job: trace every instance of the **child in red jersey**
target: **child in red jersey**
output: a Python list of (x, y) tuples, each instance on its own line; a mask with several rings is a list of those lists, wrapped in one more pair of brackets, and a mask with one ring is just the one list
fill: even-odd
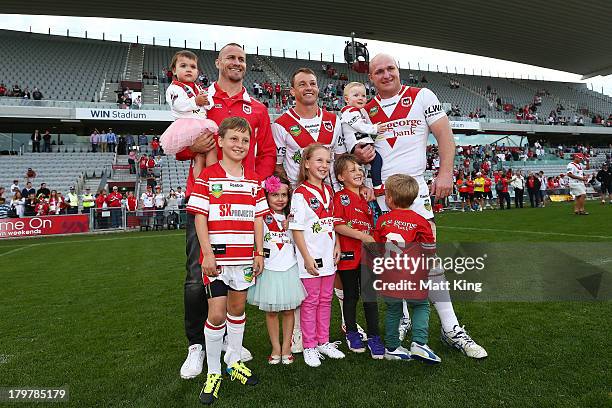
[[(402, 253), (407, 250), (413, 253), (416, 248), (418, 253), (427, 255), (435, 253), (435, 239), (430, 224), (426, 219), (409, 209), (418, 195), (419, 189), (418, 182), (410, 176), (401, 174), (391, 175), (386, 181), (385, 198), (387, 206), (392, 210), (378, 218), (377, 225), (374, 235), (376, 241), (390, 247), (394, 247)], [(411, 299), (406, 299), (405, 291), (384, 292), (387, 307), (385, 321), (385, 358), (391, 360), (409, 360), (413, 358), (419, 359), (429, 363), (438, 363), (442, 361), (427, 345), (428, 337), (429, 315), (428, 291), (418, 287), (408, 295)], [(412, 340), (410, 351), (401, 346), (401, 342), (399, 338), (399, 325), (403, 315), (403, 298), (412, 308)], [(427, 280), (427, 274), (422, 270), (416, 274)], [(393, 270), (390, 275), (396, 274)]]
[[(356, 324), (356, 308), (360, 293), (361, 281), (361, 250), (362, 242), (374, 242), (370, 234), (373, 228), (373, 215), (368, 203), (359, 192), (364, 180), (364, 173), (355, 156), (350, 154), (343, 154), (335, 159), (334, 169), (337, 179), (345, 187), (334, 195), (334, 227), (340, 243), (341, 254), (337, 272), (341, 279), (344, 293), (343, 300), (343, 308), (346, 327), (346, 337), (349, 349), (354, 352), (361, 353), (367, 351)], [(378, 308), (376, 302), (364, 301), (363, 305), (367, 326), (367, 346), (373, 359), (382, 359), (384, 355), (384, 349), (378, 331)]]
[(207, 380), (200, 394), (200, 401), (205, 404), (211, 404), (216, 400), (222, 379), (221, 370), (221, 354), (225, 329), (227, 324), (227, 349), (225, 356), (226, 370), (232, 380), (238, 379), (242, 384), (256, 385), (258, 380), (240, 359), (246, 318), (244, 312), (248, 289), (263, 269), (263, 215), (269, 210), (256, 172), (242, 166), (242, 161), (247, 155), (250, 146), (251, 128), (245, 118), (231, 117), (220, 123), (218, 143), (224, 156), (220, 161), (204, 169), (197, 179), (186, 210), (195, 214), (195, 226), (201, 249), (200, 259), (209, 308), (204, 330), (206, 346), (206, 357), (208, 368)]

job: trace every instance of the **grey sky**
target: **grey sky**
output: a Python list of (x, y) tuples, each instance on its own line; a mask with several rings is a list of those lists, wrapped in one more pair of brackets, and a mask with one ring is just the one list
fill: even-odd
[[(201, 40), (202, 48), (213, 49), (215, 42), (220, 45), (230, 42), (236, 42), (244, 45), (248, 53), (255, 53), (257, 45), (260, 53), (268, 53), (271, 47), (274, 55), (281, 55), (284, 48), (288, 56), (294, 57), (297, 48), (299, 58), (307, 58), (310, 50), (312, 59), (319, 59), (322, 53), (325, 60), (331, 60), (333, 53), (337, 61), (341, 59), (344, 43), (348, 38), (321, 35), (235, 27), (226, 27), (184, 23), (96, 18), (0, 14), (3, 29), (27, 31), (31, 28), (33, 32), (46, 32), (50, 26), (52, 34), (65, 35), (68, 28), (71, 36), (84, 36), (86, 30), (89, 38), (102, 38), (103, 31), (107, 40), (118, 40), (121, 32), (124, 41), (135, 41), (138, 34), (140, 42), (151, 44), (154, 36), (156, 44), (168, 44), (169, 37), (173, 46), (182, 47), (187, 40), (187, 47), (198, 48)], [(586, 82), (597, 90), (612, 95), (612, 76), (593, 78), (587, 81), (580, 81), (579, 75), (490, 58), (413, 46), (376, 41), (360, 40), (367, 42), (371, 56), (383, 51), (396, 56), (401, 66), (415, 68), (419, 63), (421, 69), (437, 70), (464, 73), (462, 72), (498, 76), (526, 77), (559, 81)]]

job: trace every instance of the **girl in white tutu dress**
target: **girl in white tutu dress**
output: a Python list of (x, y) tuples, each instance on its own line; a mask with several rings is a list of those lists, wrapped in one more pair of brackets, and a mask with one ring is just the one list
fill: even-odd
[[(268, 359), (270, 364), (291, 364), (294, 360), (291, 351), (291, 341), (294, 325), (294, 311), (303, 301), (307, 293), (299, 277), (295, 249), (291, 234), (287, 229), (287, 222), (286, 218), (290, 205), (290, 182), (271, 175), (265, 180), (264, 185), (270, 212), (264, 215), (264, 271), (257, 279), (256, 284), (249, 289), (247, 301), (251, 304), (266, 312), (266, 322), (272, 348), (272, 352)], [(279, 313), (282, 314), (282, 346), (279, 338)]]
[[(190, 51), (184, 50), (176, 53), (173, 58), (171, 64), (174, 79), (166, 92), (166, 101), (170, 105), (172, 114), (175, 120), (161, 136), (160, 141), (165, 154), (175, 154), (191, 146), (197, 137), (205, 131), (217, 132), (218, 126), (211, 120), (207, 119), (206, 111), (211, 105), (206, 90), (194, 82), (198, 78), (197, 56)], [(205, 155), (198, 153), (194, 159), (193, 170), (195, 178), (199, 175), (204, 167), (214, 164), (217, 160), (217, 149), (213, 149)]]

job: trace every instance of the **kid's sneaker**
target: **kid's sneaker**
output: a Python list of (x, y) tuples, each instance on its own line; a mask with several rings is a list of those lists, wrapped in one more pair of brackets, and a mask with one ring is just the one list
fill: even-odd
[(258, 384), (259, 380), (256, 376), (252, 374), (251, 370), (245, 366), (243, 362), (238, 361), (226, 369), (227, 373), (230, 377), (232, 381), (236, 380), (240, 381), (244, 385), (249, 385), (253, 386)]
[(393, 350), (386, 348), (385, 347), (384, 358), (388, 360), (404, 360), (408, 361), (411, 360), (410, 351), (405, 348), (401, 346), (400, 346)]
[(415, 342), (411, 342), (410, 354), (411, 358), (415, 358), (430, 364), (437, 364), (441, 362), (440, 357), (435, 354), (427, 345), (421, 345)]
[(303, 350), (303, 352), (304, 360), (307, 365), (311, 367), (318, 367), (322, 364), (320, 360), (324, 358), (320, 353), (317, 348), (307, 348)]
[(366, 349), (362, 341), (361, 335), (357, 332), (352, 332), (348, 331), (346, 335), (346, 338), (349, 350), (350, 350), (357, 353), (361, 353), (365, 352)]
[(324, 355), (333, 359), (341, 359), (345, 357), (345, 354), (339, 350), (338, 349), (338, 344), (334, 343), (327, 342), (327, 343), (318, 346), (317, 349), (320, 353)]
[(368, 348), (373, 359), (383, 359), (385, 354), (385, 349), (380, 337), (381, 336), (373, 336), (367, 339), (367, 344)]
[(199, 397), (201, 403), (206, 405), (210, 405), (218, 398), (218, 394), (222, 380), (222, 376), (219, 374), (208, 374), (206, 382), (201, 391)]

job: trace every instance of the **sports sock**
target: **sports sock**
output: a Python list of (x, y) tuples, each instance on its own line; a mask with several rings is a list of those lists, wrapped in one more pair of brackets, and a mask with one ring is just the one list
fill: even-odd
[[(434, 305), (440, 319), (443, 330), (447, 332), (452, 330), (457, 325), (459, 325), (451, 300), (449, 291), (446, 289), (442, 290), (430, 291), (430, 299)], [(434, 283), (434, 287), (438, 283), (444, 282), (446, 280), (442, 269), (432, 269), (429, 276)]]
[(241, 359), (242, 342), (244, 334), (246, 318), (244, 313), (240, 316), (233, 316), (227, 313), (227, 349), (225, 358), (225, 362), (230, 366)]
[(344, 297), (344, 293), (343, 289), (334, 288), (334, 291), (336, 296), (339, 301), (340, 311), (341, 311), (342, 323), (343, 327), (345, 324), (344, 313), (343, 309), (344, 303), (343, 305)]
[(221, 374), (221, 355), (223, 338), (225, 331), (226, 323), (224, 322), (218, 326), (213, 325), (207, 320), (205, 324), (204, 332), (206, 347), (206, 356), (208, 371), (209, 374)]

